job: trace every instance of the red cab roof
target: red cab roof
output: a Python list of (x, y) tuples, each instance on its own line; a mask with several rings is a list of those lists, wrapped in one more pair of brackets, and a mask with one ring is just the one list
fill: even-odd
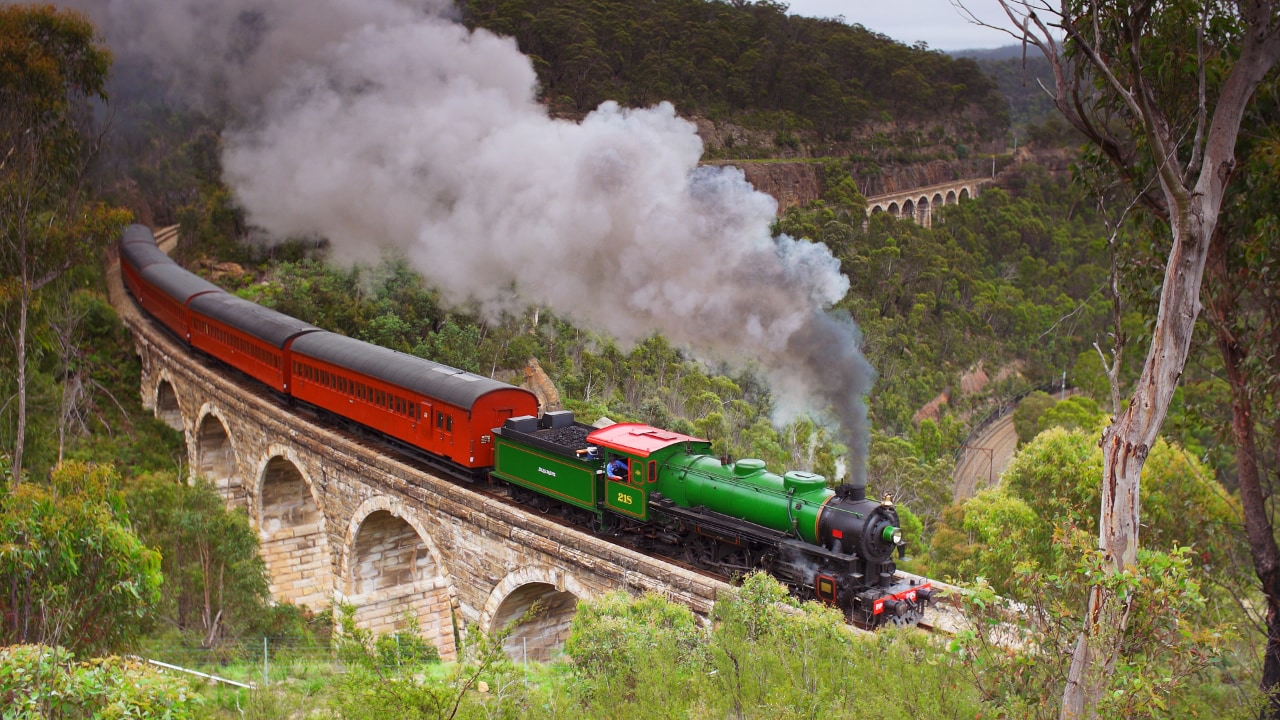
[(675, 444), (687, 442), (707, 443), (707, 440), (697, 438), (638, 423), (619, 423), (591, 432), (587, 438), (587, 443), (643, 457), (647, 457), (655, 452)]

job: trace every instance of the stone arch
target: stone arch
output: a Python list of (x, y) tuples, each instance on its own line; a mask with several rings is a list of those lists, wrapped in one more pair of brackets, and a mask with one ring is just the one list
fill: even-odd
[(347, 595), (357, 594), (355, 585), (352, 581), (357, 570), (356, 545), (360, 532), (364, 529), (367, 519), (375, 513), (384, 512), (409, 526), (424, 546), (431, 564), (441, 577), (448, 577), (447, 569), (432, 537), (415, 513), (401, 501), (388, 496), (380, 495), (365, 500), (353, 514), (347, 528), (341, 555), (340, 571)]
[(916, 210), (915, 203), (909, 199), (902, 204), (901, 218), (909, 220), (916, 220)]
[(931, 210), (929, 198), (922, 196), (917, 202), (917, 208), (916, 217), (918, 224), (927, 227), (931, 224)]
[(897, 202), (890, 202), (887, 211), (894, 217), (899, 219), (901, 210)]
[(944, 200), (942, 195), (940, 191), (935, 193), (931, 201), (931, 206), (935, 207), (944, 206)]
[(173, 383), (167, 371), (162, 371), (155, 390), (155, 397), (154, 412), (155, 416), (167, 425), (180, 432), (184, 431), (183, 417), (179, 400)]
[(516, 660), (528, 659), (548, 662), (559, 652), (568, 636), (571, 622), (575, 614), (578, 601), (591, 598), (591, 593), (568, 573), (546, 566), (530, 566), (514, 571), (497, 584), (487, 600), (481, 614), (480, 625), (486, 632), (494, 632), (520, 620), (535, 603), (540, 603), (539, 611), (516, 626), (503, 646), (509, 656)]
[(378, 634), (404, 629), (406, 616), (416, 621), (423, 638), (435, 645), (443, 659), (456, 659), (454, 600), (446, 569), (431, 537), (416, 514), (398, 500), (385, 496), (376, 496), (363, 502), (351, 518), (343, 545), (340, 571), (346, 600), (356, 606), (355, 623)]
[(195, 429), (194, 439), (195, 449), (192, 475), (211, 481), (231, 507), (246, 507), (247, 500), (240, 472), (233, 440), (228, 429), (229, 425), (221, 411), (207, 402), (202, 408)]
[(968, 187), (962, 187), (959, 192), (958, 201), (962, 201), (971, 199), (971, 195)]
[(955, 190), (948, 190), (944, 203), (946, 205), (953, 205), (957, 203), (957, 195)]
[(403, 518), (388, 510), (377, 510), (366, 516), (353, 540), (348, 573), (345, 578), (350, 595), (366, 595), (428, 580), (438, 575), (438, 567), (422, 535)]
[(885, 209), (882, 205), (878, 204), (871, 208), (871, 214), (879, 213), (885, 211)]
[(328, 540), (326, 518), (317, 499), (314, 484), (293, 449), (272, 443), (259, 466), (253, 496), (256, 500), (256, 509), (252, 515), (259, 532), (262, 553), (267, 570), (272, 597), (277, 600), (317, 609), (328, 606), (333, 589), (331, 552)]

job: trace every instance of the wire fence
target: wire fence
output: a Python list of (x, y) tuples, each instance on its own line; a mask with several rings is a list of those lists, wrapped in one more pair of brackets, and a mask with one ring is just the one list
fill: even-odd
[[(177, 640), (165, 640), (149, 643), (139, 650), (136, 656), (169, 672), (184, 673), (208, 682), (257, 687), (292, 680), (304, 680), (328, 675), (343, 674), (348, 671), (335, 647), (291, 637), (260, 637), (223, 642), (215, 647), (207, 648)], [(514, 636), (506, 639), (504, 646), (511, 661), (527, 667), (531, 663), (545, 663), (559, 654), (559, 648), (550, 649), (545, 647), (546, 638)], [(398, 636), (388, 636), (391, 646), (379, 659), (389, 666), (398, 668), (402, 663), (411, 664), (417, 656), (407, 643), (402, 650)]]
[(213, 647), (207, 648), (176, 640), (152, 642), (140, 649), (138, 656), (145, 660), (175, 666), (176, 671), (193, 671), (213, 676), (212, 682), (232, 681), (245, 684), (269, 684), (292, 678), (307, 677), (322, 673), (346, 672), (334, 648), (325, 645), (288, 637), (255, 637), (223, 642)]

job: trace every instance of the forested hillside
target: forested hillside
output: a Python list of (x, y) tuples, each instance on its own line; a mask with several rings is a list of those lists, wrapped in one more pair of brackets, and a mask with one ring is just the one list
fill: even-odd
[[(706, 160), (801, 158), (814, 172), (817, 199), (759, 223), (766, 247), (824, 245), (850, 289), (832, 310), (857, 322), (861, 349), (878, 375), (867, 398), (871, 428), (866, 457), (855, 457), (822, 407), (780, 423), (778, 401), (759, 362), (711, 363), (660, 334), (627, 343), (538, 303), (504, 310), (458, 301), (420, 276), (409, 253), (372, 251), (345, 263), (323, 231), (278, 238), (251, 223), (224, 166), (226, 143), (249, 122), (224, 104), (184, 105), (129, 73), (117, 88), (107, 84), (108, 50), (84, 18), (52, 8), (0, 6), (0, 207), (35, 209), (0, 217), (0, 323), (0, 589), (0, 674), (0, 697), (15, 697), (33, 717), (88, 717), (107, 704), (137, 716), (288, 718), (321, 710), (344, 720), (402, 717), (653, 717), (655, 711), (693, 716), (828, 714), (1058, 717), (1044, 689), (1060, 685), (1093, 577), (1102, 456), (1096, 437), (1114, 413), (1112, 380), (1131, 385), (1143, 359), (1135, 350), (1150, 338), (1165, 239), (1159, 221), (1125, 211), (1107, 177), (1086, 161), (1075, 174), (1004, 155), (996, 179), (971, 201), (934, 209), (932, 228), (866, 211), (860, 188), (890, 165), (902, 178), (988, 165), (1012, 122), (1039, 147), (1074, 159), (1078, 139), (1044, 113), (1033, 78), (1042, 71), (1033, 61), (955, 59), (836, 21), (791, 17), (782, 3), (708, 0), (466, 0), (463, 21), (513, 38), (537, 71), (538, 99), (553, 116), (578, 122), (605, 100), (638, 107), (669, 100), (708, 136)], [(355, 627), (351, 607), (320, 611), (272, 603), (253, 525), (243, 512), (226, 510), (213, 486), (187, 480), (187, 440), (141, 407), (139, 360), (104, 294), (110, 245), (129, 217), (153, 226), (181, 223), (176, 260), (237, 295), (342, 334), (516, 384), (539, 366), (580, 420), (642, 421), (711, 440), (716, 454), (763, 459), (771, 470), (815, 470), (835, 485), (865, 461), (870, 495), (894, 495), (908, 542), (900, 567), (968, 585), (971, 594), (953, 597), (976, 621), (944, 642), (891, 630), (864, 642), (848, 634), (828, 607), (787, 608), (786, 589), (758, 574), (716, 606), (709, 626), (662, 598), (611, 596), (583, 603), (564, 657), (547, 667), (514, 664), (502, 652), (503, 635), (464, 634), (467, 661), (446, 666), (412, 628), (379, 639)], [(1143, 554), (1106, 592), (1132, 598), (1130, 622), (1101, 713), (1114, 717), (1253, 716), (1257, 701), (1259, 601), (1240, 538), (1239, 458), (1230, 451), (1231, 383), (1254, 372), (1261, 422), (1273, 420), (1266, 382), (1274, 382), (1273, 206), (1243, 198), (1226, 209), (1241, 240), (1213, 276), (1221, 357), (1204, 322), (1143, 480)], [(1001, 485), (953, 503), (953, 460), (971, 431), (999, 409), (1012, 408), (1023, 448)], [(184, 660), (244, 680), (275, 679), (270, 691), (199, 691), (125, 661), (78, 661), (123, 650)], [(1259, 110), (1242, 175), (1261, 199), (1274, 196), (1277, 127)], [(266, 637), (292, 652), (282, 667), (259, 665)], [(80, 705), (64, 712), (46, 689), (55, 685)], [(1036, 391), (1065, 381), (1076, 393), (1065, 400)], [(1259, 357), (1232, 357), (1232, 343), (1249, 341)], [(268, 23), (251, 13), (237, 20), (264, 34)], [(1235, 321), (1226, 313), (1237, 300), (1250, 310)], [(504, 240), (513, 246), (526, 240), (514, 226)], [(46, 653), (22, 642), (65, 647)]]
[(464, 3), (466, 21), (515, 38), (538, 70), (543, 96), (559, 111), (585, 114), (606, 99), (637, 107), (670, 100), (682, 114), (734, 120), (746, 126), (780, 132), (814, 131), (820, 139), (849, 139), (874, 124), (948, 121), (958, 124), (967, 141), (1003, 134), (1006, 108), (992, 81), (971, 61), (906, 46), (857, 25), (788, 15), (785, 3), (667, 0), (639, 3), (616, 0), (469, 0)]

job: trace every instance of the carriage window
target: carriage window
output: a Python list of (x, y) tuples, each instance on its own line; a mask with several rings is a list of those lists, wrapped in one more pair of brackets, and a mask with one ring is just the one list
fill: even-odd
[(656, 461), (648, 461), (648, 482), (652, 483), (656, 482), (657, 478)]
[(452, 415), (448, 415), (446, 418), (446, 424), (445, 428), (446, 432), (452, 432), (453, 423), (452, 420)]
[(413, 419), (417, 420), (417, 408), (416, 403), (409, 403), (409, 416)]
[(438, 411), (436, 414), (436, 422), (437, 428), (443, 429), (444, 415)]

